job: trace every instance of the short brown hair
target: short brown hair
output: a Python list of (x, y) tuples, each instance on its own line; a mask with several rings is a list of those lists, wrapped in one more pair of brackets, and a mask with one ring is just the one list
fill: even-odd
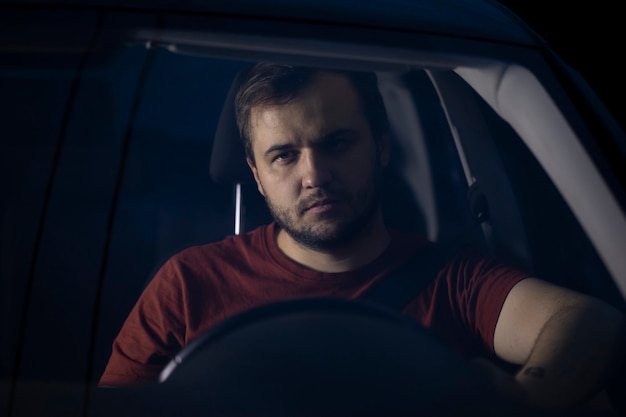
[(245, 76), (235, 99), (235, 106), (237, 122), (240, 136), (245, 148), (246, 156), (254, 162), (250, 133), (250, 114), (253, 107), (265, 105), (284, 105), (293, 99), (305, 88), (313, 82), (314, 76), (321, 72), (330, 72), (344, 75), (349, 78), (359, 97), (363, 112), (370, 126), (373, 137), (377, 140), (389, 130), (389, 124), (387, 114), (382, 97), (378, 88), (376, 73), (366, 72), (329, 70), (309, 67), (298, 67), (290, 65), (261, 62), (255, 65)]

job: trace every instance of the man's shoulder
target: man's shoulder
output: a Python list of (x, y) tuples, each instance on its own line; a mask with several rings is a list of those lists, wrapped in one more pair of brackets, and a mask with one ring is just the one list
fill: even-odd
[(271, 232), (271, 225), (263, 225), (244, 233), (228, 236), (218, 241), (208, 242), (187, 247), (175, 253), (169, 260), (170, 262), (185, 263), (192, 261), (229, 258), (240, 255), (247, 252), (258, 252), (263, 250), (267, 240), (267, 234)]

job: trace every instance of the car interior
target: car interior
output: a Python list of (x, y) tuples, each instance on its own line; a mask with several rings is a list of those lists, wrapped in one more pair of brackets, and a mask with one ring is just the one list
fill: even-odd
[[(617, 281), (621, 255), (608, 256), (598, 242), (608, 231), (596, 232), (570, 196), (590, 186), (552, 160), (552, 151), (537, 150), (524, 136), (533, 129), (552, 129), (524, 107), (524, 93), (536, 88), (548, 97), (565, 95), (557, 86), (537, 87), (522, 64), (532, 65), (534, 58), (517, 64), (495, 46), (493, 59), (482, 56), (479, 48), (462, 54), (452, 39), (416, 51), (395, 52), (380, 44), (351, 49), (330, 41), (291, 43), (253, 34), (216, 36), (217, 29), (205, 30), (193, 18), (179, 17), (164, 24), (148, 14), (110, 13), (104, 20), (94, 14), (59, 10), (56, 26), (41, 25), (37, 39), (24, 30), (15, 33), (12, 49), (1, 49), (0, 74), (0, 120), (4, 130), (0, 154), (3, 183), (0, 300), (1, 316), (0, 379), (11, 382), (0, 387), (0, 406), (26, 416), (48, 401), (31, 402), (24, 383), (30, 381), (97, 382), (111, 352), (111, 343), (145, 285), (167, 258), (182, 249), (246, 232), (272, 219), (249, 171), (234, 120), (232, 101), (241, 74), (256, 62), (266, 60), (335, 69), (376, 71), (391, 125), (392, 161), (385, 173), (383, 209), (389, 227), (419, 230), (433, 242), (461, 242), (530, 270), (536, 276), (601, 298), (624, 311), (624, 290)], [(585, 145), (605, 179), (612, 174), (600, 155), (588, 141)], [(577, 126), (575, 109), (565, 107), (563, 119)], [(78, 400), (55, 405), (62, 410), (84, 408)], [(0, 21), (21, 20), (19, 9)], [(58, 31), (58, 26), (71, 21), (71, 31)], [(583, 138), (594, 136), (583, 127), (579, 127)], [(607, 202), (606, 223), (614, 218)], [(616, 208), (625, 198), (618, 190)], [(492, 95), (492, 83), (502, 88)], [(608, 245), (620, 240), (609, 236)], [(552, 101), (543, 101), (551, 112)], [(614, 234), (622, 235), (619, 223)]]

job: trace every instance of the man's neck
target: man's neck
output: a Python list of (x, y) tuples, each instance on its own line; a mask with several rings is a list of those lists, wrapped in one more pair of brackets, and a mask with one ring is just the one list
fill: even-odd
[(361, 267), (374, 260), (384, 252), (390, 242), (389, 234), (382, 220), (375, 222), (371, 227), (364, 231), (362, 237), (346, 245), (331, 251), (318, 251), (302, 245), (297, 242), (281, 228), (276, 236), (278, 246), (287, 257), (300, 264), (316, 271), (333, 273), (350, 271)]

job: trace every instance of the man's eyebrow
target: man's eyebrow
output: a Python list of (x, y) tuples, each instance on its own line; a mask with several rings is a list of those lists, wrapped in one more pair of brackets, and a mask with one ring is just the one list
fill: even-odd
[(289, 149), (293, 147), (293, 145), (289, 144), (277, 144), (269, 147), (264, 153), (265, 157), (273, 153), (277, 152), (281, 152)]
[[(333, 131), (319, 138), (317, 142), (322, 143), (342, 135), (353, 132), (353, 129), (342, 128)], [(264, 152), (264, 156), (268, 156), (273, 153), (277, 152), (281, 152), (292, 149), (295, 145), (288, 143), (284, 144), (276, 144), (271, 146)]]

